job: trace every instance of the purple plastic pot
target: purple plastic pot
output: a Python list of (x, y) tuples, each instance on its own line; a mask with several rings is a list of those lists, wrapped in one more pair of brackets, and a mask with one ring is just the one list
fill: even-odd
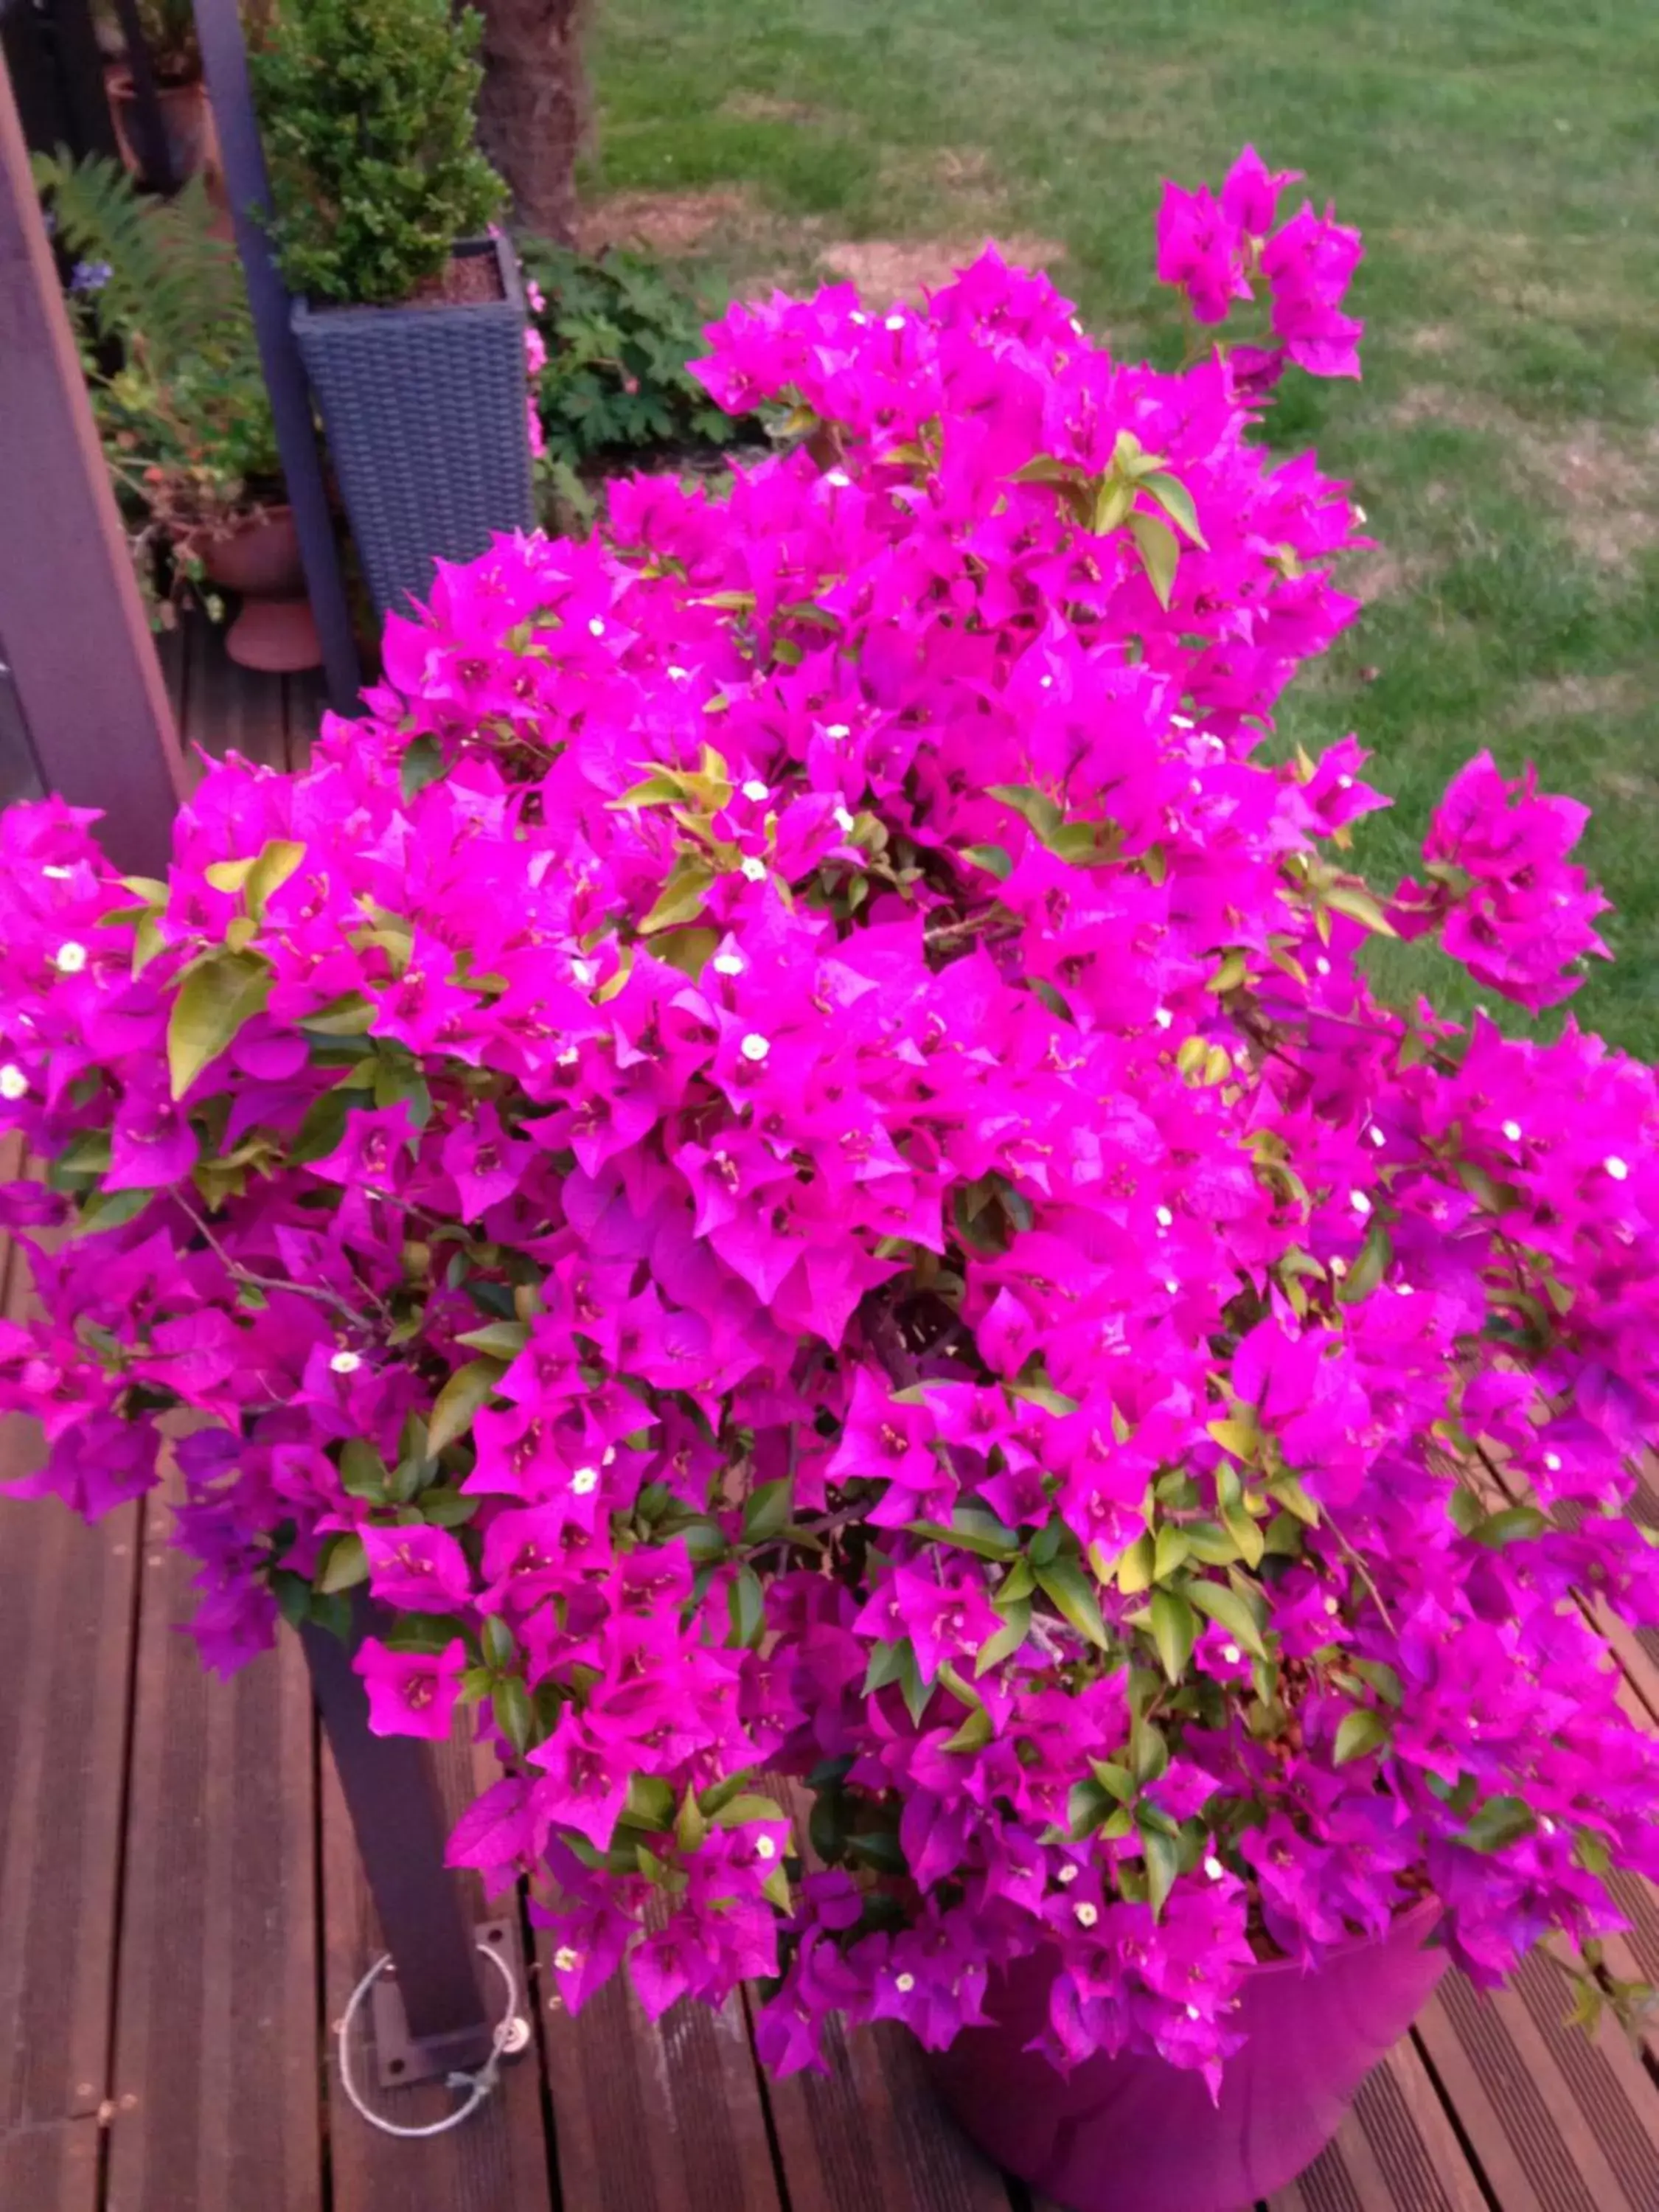
[(1052, 1968), (1040, 1956), (1021, 1962), (993, 1989), (987, 2002), (999, 2025), (968, 2030), (929, 2063), (937, 2088), (960, 2126), (1002, 2166), (1071, 2212), (1235, 2212), (1292, 2181), (1331, 2138), (1366, 2073), (1407, 2030), (1445, 1969), (1444, 1950), (1424, 1948), (1440, 1916), (1438, 1902), (1429, 1899), (1401, 1917), (1382, 1942), (1358, 1941), (1335, 1952), (1315, 1974), (1277, 1960), (1252, 1968), (1243, 1983), (1237, 2022), (1249, 2041), (1225, 2067), (1219, 2103), (1213, 2106), (1201, 2078), (1152, 2056), (1097, 2057), (1063, 2078), (1025, 2046), (1044, 2024)]

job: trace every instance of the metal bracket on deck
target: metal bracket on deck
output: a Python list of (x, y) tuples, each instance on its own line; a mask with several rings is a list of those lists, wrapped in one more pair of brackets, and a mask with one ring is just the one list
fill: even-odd
[[(394, 1961), (384, 1969), (368, 1993), (376, 2078), (381, 2088), (396, 2088), (443, 2076), (456, 2069), (468, 2069), (477, 2064), (477, 2029), (470, 2026), (452, 2033), (415, 2039), (410, 2035)], [(498, 1954), (508, 1966), (526, 2010), (529, 2002), (518, 1927), (514, 1921), (504, 1919), (477, 1923), (474, 1931), (477, 1943)], [(528, 2020), (522, 2013), (515, 2018), (503, 2048), (503, 2057), (517, 2057), (528, 2046), (532, 2036)], [(481, 1973), (489, 1970), (480, 1961)]]

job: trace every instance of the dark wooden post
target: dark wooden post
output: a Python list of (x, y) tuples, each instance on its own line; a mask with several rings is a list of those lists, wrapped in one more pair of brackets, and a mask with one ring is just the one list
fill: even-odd
[(121, 27), (134, 94), (133, 118), (144, 182), (159, 192), (169, 194), (176, 188), (153, 64), (144, 40), (136, 0), (115, 0), (116, 11)]
[(9, 76), (0, 69), (0, 638), (32, 754), (48, 787), (76, 804), (103, 810), (102, 840), (118, 866), (151, 873), (165, 873), (173, 813), (185, 786), (179, 744), (99, 441), (49, 241), (40, 213)]
[[(407, 2033), (420, 2061), (407, 2075), (481, 2065), (491, 2048), (492, 2027), (481, 1992), (476, 1936), (468, 1922), (457, 1882), (444, 1863), (447, 1831), (428, 1749), (412, 1738), (376, 1736), (369, 1729), (368, 1697), (347, 1645), (325, 1629), (308, 1624), (301, 1629), (317, 1706), (325, 1724), (387, 1950), (392, 1958)], [(354, 1610), (354, 1644), (373, 1626), (370, 1608), (359, 1591)]]
[(316, 435), (308, 385), (290, 324), (290, 300), (270, 253), (263, 223), (270, 207), (269, 185), (253, 105), (238, 0), (194, 0), (198, 30), (219, 141), (223, 170), (289, 501), (299, 537), (307, 591), (319, 633), (330, 704), (338, 714), (349, 715), (358, 708), (362, 676)]

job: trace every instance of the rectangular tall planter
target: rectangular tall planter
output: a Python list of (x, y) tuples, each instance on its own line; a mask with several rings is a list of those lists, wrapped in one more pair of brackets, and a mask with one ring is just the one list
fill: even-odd
[(324, 421), (330, 449), (377, 613), (409, 611), (407, 602), (426, 598), (435, 557), (465, 561), (485, 550), (492, 533), (530, 527), (532, 519), (525, 337), (526, 304), (515, 257), (504, 238), (460, 243), (457, 256), (494, 255), (504, 296), (483, 303), (315, 308), (304, 300), (294, 303), (294, 330)]

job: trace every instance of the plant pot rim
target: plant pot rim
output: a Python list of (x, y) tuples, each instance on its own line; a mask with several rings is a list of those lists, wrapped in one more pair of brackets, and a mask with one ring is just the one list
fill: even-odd
[(450, 250), (452, 259), (494, 252), (501, 282), (502, 297), (483, 301), (407, 301), (376, 305), (356, 303), (317, 303), (303, 295), (294, 299), (290, 314), (295, 331), (361, 328), (394, 314), (422, 319), (468, 317), (472, 319), (526, 320), (528, 311), (518, 258), (505, 234), (493, 234), (456, 240)]
[(1431, 1893), (1395, 1912), (1387, 1929), (1379, 1934), (1367, 1932), (1348, 1933), (1337, 1943), (1327, 1947), (1319, 1964), (1305, 1965), (1297, 1959), (1283, 1956), (1254, 1960), (1244, 1971), (1247, 1975), (1267, 1975), (1278, 1973), (1316, 1974), (1322, 1971), (1324, 1961), (1346, 1957), (1390, 1940), (1398, 1933), (1420, 1923), (1425, 1943), (1443, 1918), (1444, 1908), (1437, 1896)]

